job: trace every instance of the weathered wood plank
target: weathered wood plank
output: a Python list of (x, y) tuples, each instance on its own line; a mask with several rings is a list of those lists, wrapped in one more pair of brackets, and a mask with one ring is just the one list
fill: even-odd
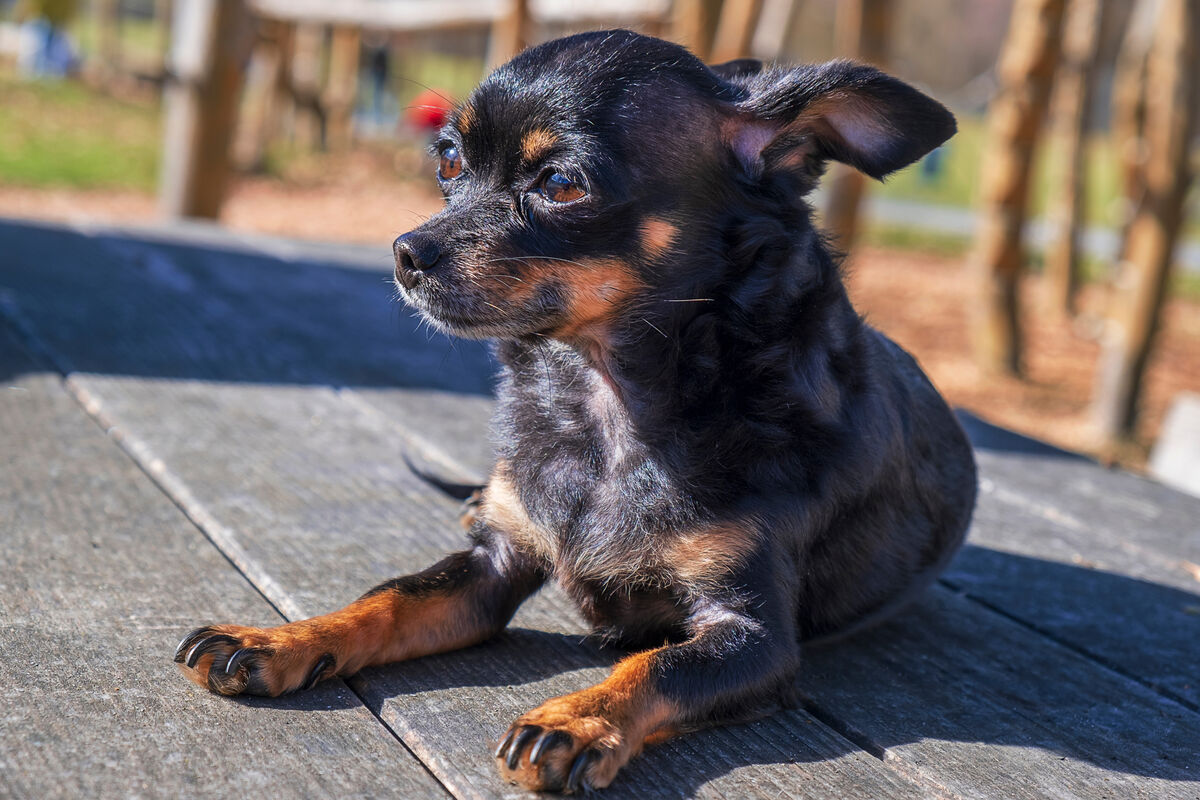
[(1022, 798), (1195, 798), (1200, 791), (1200, 764), (1195, 757), (1200, 736), (1200, 715), (1029, 631), (946, 589), (937, 588), (897, 619), (835, 647), (811, 649), (799, 684), (819, 716), (860, 744), (886, 755), (956, 796)]
[[(397, 570), (422, 566), (453, 540), (452, 505), (434, 502), (400, 465), (394, 451), (406, 443), (404, 402), (420, 402), (420, 394), (394, 395), (381, 382), (341, 393), (307, 384), (357, 385), (337, 375), (374, 374), (360, 362), (377, 357), (372, 328), (328, 299), (343, 288), (344, 271), (329, 271), (330, 283), (289, 285), (269, 266), (256, 295), (249, 276), (226, 277), (219, 263), (181, 262), (174, 254), (162, 256), (209, 293), (175, 304), (167, 316), (139, 305), (105, 335), (119, 347), (106, 376), (78, 375), (73, 380), (127, 436), (126, 442), (149, 465), (159, 464), (160, 479), (183, 490), (181, 501), (229, 534), (235, 560), (243, 557), (280, 595), (276, 604), (301, 614), (349, 600), (369, 580), (390, 577), (388, 554)], [(882, 630), (826, 652), (813, 651), (802, 686), (818, 713), (927, 789), (973, 796), (1090, 796), (1099, 785), (1116, 785), (1124, 796), (1190, 796), (1200, 787), (1177, 759), (1199, 738), (1198, 715), (973, 603), (941, 593)], [(463, 794), (487, 794), (498, 790), (480, 740), (498, 734), (510, 716), (550, 693), (586, 684), (607, 657), (569, 640), (580, 629), (553, 591), (530, 604), (509, 636), (463, 653), (367, 672), (357, 686), (442, 778)], [(826, 759), (787, 769), (769, 754), (778, 754), (778, 735), (756, 725), (711, 732), (715, 750), (696, 750), (703, 736), (660, 747), (634, 766), (619, 786), (640, 796), (671, 796), (682, 788), (706, 793), (733, 792), (728, 781), (772, 781), (759, 775), (783, 768), (782, 787), (794, 780), (814, 791), (854, 780), (868, 796), (902, 791), (896, 780), (836, 737), (807, 734), (808, 716), (777, 716), (762, 725), (782, 725), (804, 747), (785, 745), (791, 760)], [(233, 342), (280, 340), (321, 344), (308, 327), (338, 333), (345, 341), (331, 343), (345, 364), (311, 354), (315, 367), (284, 371), (270, 352), (216, 384), (193, 381), (214, 371), (207, 354)], [(60, 332), (70, 313), (90, 313), (93, 326), (107, 324), (83, 303), (24, 302), (32, 325), (68, 363), (97, 359), (95, 341), (82, 343)], [(305, 311), (290, 319), (264, 311), (269, 327), (255, 313), (256, 303)], [(159, 363), (174, 364), (178, 381), (149, 380)], [(713, 755), (728, 745), (736, 755), (727, 763)], [(236, 307), (215, 322), (211, 308)], [(187, 421), (192, 439), (180, 438), (180, 420)], [(766, 736), (765, 751), (744, 744)], [(435, 414), (421, 418), (421, 425), (437, 427)], [(1153, 633), (1159, 623), (1151, 618), (1140, 624)], [(319, 291), (322, 304), (298, 295)], [(245, 378), (256, 371), (279, 380)], [(418, 374), (416, 387), (436, 382)], [(235, 366), (246, 359), (234, 349)]]
[(1011, 434), (1001, 436), (978, 421), (968, 420), (968, 430), (976, 440), (982, 479), (971, 542), (950, 567), (945, 582), (1196, 709), (1200, 707), (1200, 551), (1200, 501), (1128, 473), (1106, 470), (1087, 460), (1047, 448), (1035, 448)]
[(181, 679), (169, 658), (182, 629), (207, 612), (270, 624), (279, 617), (68, 395), (59, 379), (39, 369), (0, 323), (0, 455), (0, 564), (0, 650), (3, 654), (3, 690), (0, 705), (0, 797), (48, 798), (273, 794), (277, 796), (446, 796), (444, 791), (341, 681), (325, 684), (312, 694), (278, 704), (221, 701)]
[[(14, 306), (62, 365), (103, 364), (105, 373), (75, 372), (70, 383), (106, 427), (222, 546), (226, 553), (288, 616), (302, 616), (341, 605), (375, 582), (424, 566), (465, 541), (455, 521), (454, 504), (437, 499), (402, 465), (397, 452), (410, 441), (397, 429), (400, 422), (324, 385), (353, 383), (353, 376), (375, 375), (377, 354), (357, 323), (365, 312), (340, 306), (332, 295), (357, 283), (334, 270), (316, 298), (303, 299), (316, 286), (281, 279), (277, 270), (234, 262), (232, 276), (194, 253), (182, 258), (168, 249), (132, 247), (117, 254), (92, 240), (74, 246), (91, 252), (91, 269), (103, 277), (83, 277), (75, 291), (102, 295), (124, 284), (126, 309), (114, 321), (90, 303), (60, 297), (57, 304), (33, 295), (72, 286), (71, 280), (40, 286), (25, 272)], [(559, 592), (549, 590), (525, 605), (507, 636), (464, 652), (365, 672), (354, 684), (444, 783), (458, 795), (488, 797), (512, 794), (495, 776), (487, 744), (516, 715), (552, 695), (582, 687), (600, 677), (615, 657), (579, 640), (583, 630)], [(815, 721), (807, 712), (794, 711), (754, 725), (704, 734), (657, 748), (632, 767), (608, 797), (669, 797), (774, 796), (918, 797), (930, 794)], [(295, 371), (285, 370), (260, 346), (253, 363), (236, 345), (269, 341), (321, 343), (312, 332), (341, 328), (340, 362), (316, 353)], [(155, 283), (138, 291), (123, 273), (132, 259), (165, 259), (148, 278), (165, 275), (191, 297), (187, 303)], [(289, 326), (262, 305), (299, 309)], [(181, 625), (221, 620), (222, 608)], [(154, 376), (159, 366), (172, 366), (170, 381)], [(221, 380), (223, 356), (232, 360), (232, 374)], [(244, 291), (255, 273), (261, 282), (257, 293)], [(264, 380), (275, 369), (291, 384)]]

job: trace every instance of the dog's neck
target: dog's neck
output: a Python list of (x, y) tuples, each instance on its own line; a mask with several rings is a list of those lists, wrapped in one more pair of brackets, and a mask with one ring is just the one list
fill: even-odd
[[(671, 432), (696, 420), (699, 411), (745, 402), (746, 396), (761, 397), (777, 391), (790, 396), (780, 402), (796, 403), (798, 414), (806, 407), (818, 409), (831, 405), (828, 398), (791, 396), (835, 391), (826, 364), (808, 364), (813, 386), (789, 379), (805, 350), (840, 350), (853, 345), (862, 326), (845, 293), (837, 267), (815, 231), (809, 230), (783, 248), (776, 248), (771, 257), (760, 257), (732, 278), (711, 286), (695, 280), (664, 288), (657, 302), (643, 304), (616, 319), (612, 327), (595, 335), (562, 341), (595, 376), (594, 384), (612, 395), (603, 402), (607, 408), (614, 403), (629, 419), (635, 431)], [(727, 274), (727, 267), (713, 268), (713, 274)], [(704, 268), (691, 263), (689, 276)]]

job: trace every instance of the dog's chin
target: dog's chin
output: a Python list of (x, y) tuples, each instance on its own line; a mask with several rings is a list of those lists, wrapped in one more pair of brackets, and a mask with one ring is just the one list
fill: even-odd
[(436, 295), (421, 291), (411, 291), (400, 286), (400, 295), (405, 302), (420, 313), (421, 317), (442, 333), (461, 338), (472, 339), (519, 338), (534, 332), (539, 328), (517, 320), (500, 318), (498, 313), (482, 313), (463, 307), (461, 302), (443, 301)]

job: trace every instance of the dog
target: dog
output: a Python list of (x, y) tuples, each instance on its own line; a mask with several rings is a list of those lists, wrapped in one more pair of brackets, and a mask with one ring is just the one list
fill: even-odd
[(339, 612), (266, 630), (218, 624), (185, 636), (175, 656), (191, 679), (217, 693), (279, 695), (366, 667), (465, 647), (501, 632), (523, 600), (554, 578), (601, 637), (631, 650), (598, 685), (548, 701), (513, 721), (494, 752), (502, 777), (531, 789), (576, 792), (605, 787), (643, 746), (700, 727), (769, 712), (792, 692), (801, 644), (843, 637), (885, 618), (926, 588), (965, 538), (977, 491), (973, 453), (955, 417), (911, 356), (863, 321), (847, 298), (838, 263), (815, 226), (805, 199), (832, 158), (877, 179), (918, 159), (955, 133), (954, 117), (933, 99), (870, 67), (844, 61), (786, 69), (745, 60), (709, 67), (675, 44), (623, 30), (574, 35), (529, 49), (488, 77), (452, 115), (434, 147), (445, 209), (394, 242), (395, 280), (402, 297), (436, 327), (458, 336), (492, 339), (502, 368), (495, 419), (497, 461), (470, 514), (470, 547), (425, 570), (378, 586)]

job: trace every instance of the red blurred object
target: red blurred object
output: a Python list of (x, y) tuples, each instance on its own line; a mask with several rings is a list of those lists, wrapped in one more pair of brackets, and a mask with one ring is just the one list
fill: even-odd
[(426, 89), (415, 97), (405, 112), (405, 120), (411, 125), (423, 131), (431, 133), (439, 129), (444, 125), (453, 106), (453, 102), (446, 97), (444, 93), (431, 89)]

